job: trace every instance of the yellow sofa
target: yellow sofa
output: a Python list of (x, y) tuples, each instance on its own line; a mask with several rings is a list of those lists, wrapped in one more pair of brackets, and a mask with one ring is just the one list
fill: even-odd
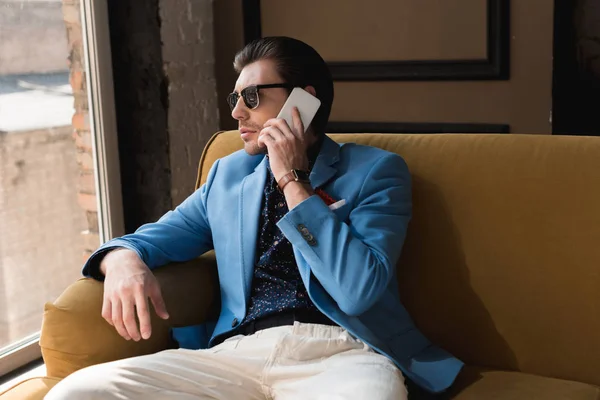
[[(465, 399), (600, 399), (600, 138), (523, 135), (451, 135), (331, 134), (333, 140), (377, 146), (404, 156), (413, 176), (414, 215), (398, 268), (401, 296), (417, 324), (428, 337), (466, 362), (466, 366), (452, 390), (440, 398)], [(85, 278), (72, 284), (55, 302), (46, 304), (40, 343), (49, 376), (25, 381), (1, 395), (0, 400), (41, 399), (50, 387), (75, 370), (96, 363), (153, 352), (170, 347), (168, 326), (194, 325), (212, 316), (218, 306), (214, 255), (209, 253), (194, 261), (156, 270), (171, 317), (167, 322), (154, 318), (152, 338), (139, 343), (123, 341), (101, 317), (102, 284)], [(242, 148), (237, 131), (217, 133), (207, 145), (199, 166), (198, 185), (204, 180), (214, 160)], [(429, 398), (416, 388), (410, 387), (411, 399)]]

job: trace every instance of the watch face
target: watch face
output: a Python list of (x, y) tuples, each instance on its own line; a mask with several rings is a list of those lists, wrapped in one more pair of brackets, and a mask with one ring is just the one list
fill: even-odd
[(299, 181), (304, 181), (308, 182), (309, 180), (309, 173), (306, 171), (298, 170), (294, 170)]

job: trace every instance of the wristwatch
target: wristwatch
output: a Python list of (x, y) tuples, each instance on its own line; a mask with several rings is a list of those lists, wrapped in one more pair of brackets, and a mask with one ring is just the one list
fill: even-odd
[(294, 181), (307, 184), (310, 184), (309, 176), (310, 172), (308, 171), (300, 170), (296, 169), (292, 169), (292, 170), (282, 177), (277, 183), (279, 189), (282, 193), (284, 188), (289, 182)]

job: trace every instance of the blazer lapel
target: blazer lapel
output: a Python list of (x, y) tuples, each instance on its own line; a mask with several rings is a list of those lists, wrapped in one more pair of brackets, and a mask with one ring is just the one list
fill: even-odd
[(260, 210), (262, 202), (267, 170), (267, 160), (265, 156), (252, 173), (244, 178), (239, 199), (240, 225), (238, 230), (240, 247), (240, 257), (242, 266), (241, 270), (243, 275), (242, 278), (244, 293), (244, 310), (247, 306), (245, 303), (250, 295), (250, 289), (253, 275), (256, 251)]
[(324, 185), (331, 179), (334, 177), (338, 169), (332, 166), (339, 160), (340, 145), (325, 135), (322, 146), (309, 178), (311, 182), (311, 186), (315, 189)]

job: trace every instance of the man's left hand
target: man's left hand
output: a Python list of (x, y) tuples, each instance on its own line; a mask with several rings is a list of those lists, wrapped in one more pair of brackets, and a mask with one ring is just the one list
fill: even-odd
[(279, 118), (270, 119), (265, 124), (259, 135), (258, 142), (259, 146), (263, 145), (267, 147), (271, 169), (277, 182), (286, 174), (293, 169), (308, 170), (309, 163), (307, 156), (307, 143), (305, 131), (298, 109), (295, 106), (292, 112), (293, 123), (293, 127), (288, 126), (287, 122), (283, 119)]

